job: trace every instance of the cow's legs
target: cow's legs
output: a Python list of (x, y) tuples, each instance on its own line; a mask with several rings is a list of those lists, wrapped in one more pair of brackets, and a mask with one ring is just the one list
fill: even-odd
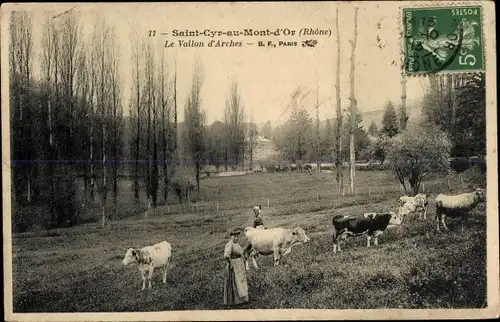
[(446, 231), (449, 231), (449, 229), (446, 224), (445, 221), (446, 216), (443, 214), (441, 216), (441, 221), (443, 226)]
[(461, 222), (462, 220), (462, 224), (461, 228), (463, 232), (465, 228), (467, 228), (468, 219), (468, 215), (467, 212), (463, 211), (462, 213), (461, 220), (462, 218)]
[(365, 235), (367, 236), (367, 247), (370, 247), (371, 235), (369, 234)]
[(274, 266), (278, 266), (279, 265), (280, 255), (280, 250), (278, 247), (274, 249)]
[(341, 251), (341, 247), (340, 242), (343, 240), (345, 243), (347, 239), (347, 233), (344, 231), (340, 233), (335, 230), (334, 229), (333, 242), (333, 251), (335, 254), (338, 250), (339, 252)]
[(253, 265), (256, 270), (259, 268), (256, 261), (255, 256), (252, 256), (252, 261)]
[(376, 247), (378, 244), (378, 240), (379, 236), (383, 233), (380, 231), (376, 231), (373, 236), (374, 240), (373, 239), (373, 243)]
[(337, 251), (338, 236), (338, 232), (336, 231), (335, 226), (332, 233), (333, 252), (334, 253), (338, 252)]
[(152, 280), (153, 270), (154, 270), (154, 266), (150, 265), (149, 267), (148, 282), (148, 288), (151, 289), (152, 287), (151, 278)]
[(142, 289), (140, 290), (144, 290), (145, 288), (146, 272), (142, 270), (139, 272), (141, 272), (142, 282), (143, 280), (142, 285)]
[(427, 206), (424, 206), (424, 208), (423, 219), (426, 220), (427, 216), (426, 217), (427, 213)]
[(168, 259), (167, 264), (164, 266), (163, 271), (163, 283), (165, 284), (166, 282), (167, 270), (170, 263), (170, 259)]
[(256, 261), (256, 257), (259, 255), (254, 251), (252, 251), (250, 255), (252, 260), (252, 263), (255, 269), (257, 270), (259, 268)]
[(245, 247), (243, 254), (244, 259), (245, 263), (245, 267), (248, 272), (250, 268), (248, 262), (250, 256), (251, 258), (252, 247), (251, 243), (248, 243)]

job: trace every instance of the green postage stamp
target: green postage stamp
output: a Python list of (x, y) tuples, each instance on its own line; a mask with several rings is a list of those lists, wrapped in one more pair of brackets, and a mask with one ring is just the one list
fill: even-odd
[(455, 6), (447, 7), (403, 8), (404, 68), (406, 75), (418, 75), (430, 73), (468, 72), (480, 72), (485, 70), (484, 62), (482, 20), (482, 6)]

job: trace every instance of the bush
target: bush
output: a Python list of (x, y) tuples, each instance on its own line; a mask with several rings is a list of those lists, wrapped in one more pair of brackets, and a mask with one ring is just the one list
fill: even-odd
[(393, 172), (400, 183), (405, 187), (406, 180), (412, 189), (414, 194), (418, 194), (422, 179), (432, 173), (445, 172), (449, 171), (449, 165), (447, 161), (450, 155), (451, 143), (446, 133), (440, 130), (437, 126), (431, 124), (429, 125), (423, 125), (411, 130), (407, 130), (397, 137), (393, 138), (391, 143), (388, 147), (387, 158), (392, 165)]

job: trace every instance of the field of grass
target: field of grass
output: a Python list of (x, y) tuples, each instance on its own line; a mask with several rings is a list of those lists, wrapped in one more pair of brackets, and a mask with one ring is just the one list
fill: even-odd
[[(13, 234), (13, 312), (84, 312), (155, 311), (201, 309), (223, 309), (223, 248), (228, 239), (227, 232), (234, 228), (250, 226), (252, 222), (251, 206), (257, 203), (263, 204), (263, 218), (266, 226), (303, 227), (311, 240), (309, 244), (297, 246), (282, 261), (282, 266), (272, 267), (272, 257), (258, 259), (260, 269), (256, 272), (252, 266), (248, 276), (250, 302), (241, 308), (316, 308), (320, 309), (411, 308), (477, 308), (486, 306), (486, 231), (485, 204), (479, 205), (472, 213), (467, 231), (461, 233), (459, 221), (450, 221), (450, 232), (437, 233), (433, 218), (434, 204), (429, 205), (429, 217), (426, 221), (410, 218), (401, 226), (389, 229), (380, 238), (378, 247), (365, 248), (366, 238), (360, 237), (348, 240), (341, 253), (332, 254), (331, 220), (334, 215), (389, 210), (396, 211), (395, 199), (402, 193), (390, 173), (359, 171), (356, 178), (358, 193), (354, 195), (337, 193), (333, 174), (261, 173), (247, 176), (212, 178), (203, 181), (202, 202), (189, 212), (167, 211), (166, 207), (159, 207), (146, 218), (140, 212), (122, 220), (113, 220), (104, 228), (99, 228), (98, 223), (89, 223), (69, 228)], [(160, 271), (154, 274), (152, 290), (140, 291), (142, 280), (136, 267), (122, 267), (121, 262), (127, 248), (148, 245), (164, 240), (171, 242), (173, 249), (172, 267), (167, 276), (167, 285), (162, 285)], [(439, 183), (428, 182), (428, 190), (436, 190)], [(125, 194), (121, 208), (131, 198)], [(453, 189), (461, 189), (460, 185), (453, 185)], [(214, 209), (219, 202), (219, 212)]]

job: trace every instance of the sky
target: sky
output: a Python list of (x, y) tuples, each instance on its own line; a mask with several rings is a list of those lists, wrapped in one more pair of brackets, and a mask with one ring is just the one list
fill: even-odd
[[(166, 3), (148, 4), (144, 3), (56, 4), (33, 4), (25, 8), (32, 11), (35, 58), (34, 65), (35, 73), (39, 68), (40, 41), (44, 19), (48, 11), (58, 14), (71, 8), (83, 14), (81, 21), (82, 36), (87, 37), (93, 29), (96, 13), (104, 17), (107, 24), (115, 26), (121, 54), (120, 71), (123, 82), (124, 101), (124, 114), (128, 115), (128, 99), (131, 95), (132, 77), (131, 55), (132, 51), (131, 35), (136, 31), (145, 41), (154, 43), (158, 57), (163, 50), (172, 76), (176, 60), (177, 72), (179, 120), (183, 120), (183, 109), (190, 86), (195, 59), (199, 59), (204, 69), (204, 81), (201, 92), (202, 104), (209, 124), (222, 118), (231, 78), (235, 78), (239, 83), (242, 101), (249, 119), (261, 124), (269, 120), (275, 125), (285, 122), (289, 115), (289, 109), (282, 113), (294, 89), (299, 86), (309, 93), (301, 104), (315, 117), (314, 108), (317, 98), (321, 104), (319, 110), (320, 119), (335, 117), (335, 87), (337, 48), (335, 21), (337, 7), (339, 14), (341, 73), (341, 95), (343, 108), (349, 107), (351, 42), (354, 37), (354, 6), (359, 7), (357, 47), (355, 53), (355, 93), (358, 103), (358, 109), (363, 112), (383, 109), (389, 99), (397, 105), (401, 103), (401, 48), (399, 6), (396, 2), (317, 2), (295, 3)], [(243, 47), (225, 48), (208, 48), (207, 43), (213, 38), (205, 37), (173, 37), (173, 30), (242, 30), (247, 28), (276, 30), (288, 28), (297, 32), (294, 36), (246, 37), (216, 37), (212, 39), (243, 41)], [(423, 95), (426, 84), (424, 78), (407, 78), (407, 103), (417, 102)], [(297, 41), (298, 47), (263, 48), (244, 44), (260, 41)], [(297, 36), (302, 28), (329, 30), (330, 36)], [(179, 48), (178, 39), (204, 41), (205, 48)], [(301, 40), (314, 39), (318, 41), (316, 47), (301, 47)], [(165, 40), (177, 43), (174, 48), (164, 48)], [(156, 30), (156, 37), (148, 37), (149, 30)], [(169, 33), (165, 37), (159, 33)]]

